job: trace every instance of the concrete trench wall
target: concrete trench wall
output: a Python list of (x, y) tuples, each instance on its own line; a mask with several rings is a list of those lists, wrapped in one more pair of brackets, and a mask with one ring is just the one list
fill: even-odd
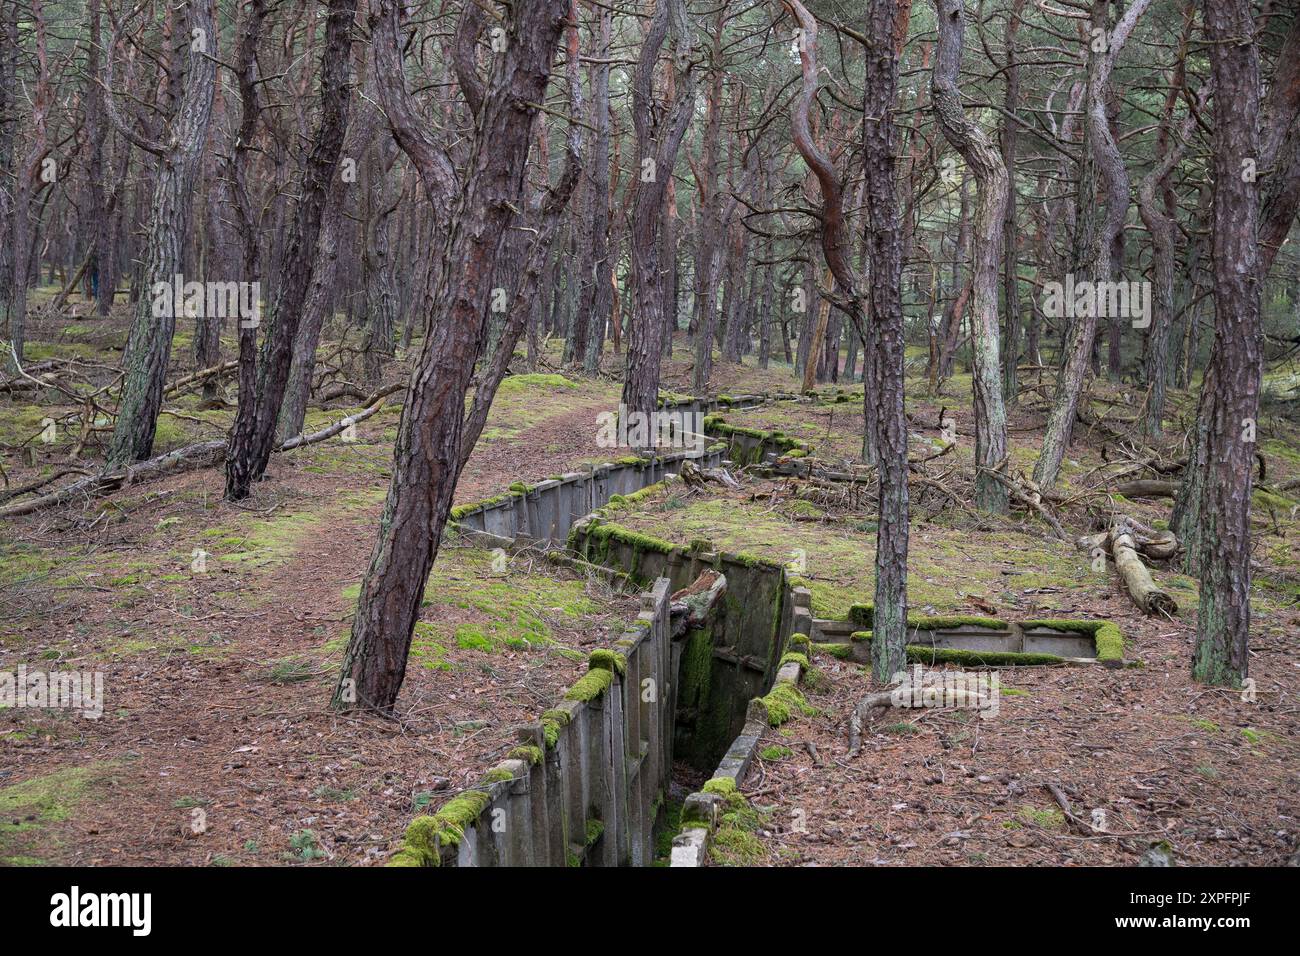
[[(599, 692), (564, 700), (543, 714), (542, 722), (521, 728), (521, 746), (486, 774), (473, 799), (414, 822), (395, 864), (473, 866), (646, 865), (654, 858), (654, 823), (667, 791), (675, 758), (739, 783), (747, 770), (766, 725), (756, 700), (779, 681), (799, 682), (801, 665), (781, 658), (792, 639), (850, 640), (852, 623), (813, 621), (810, 591), (792, 584), (784, 568), (772, 562), (675, 546), (661, 551), (610, 535), (593, 548), (597, 512), (615, 495), (629, 495), (661, 480), (689, 459), (708, 469), (729, 461), (771, 464), (801, 443), (779, 436), (721, 426), (703, 451), (689, 450), (648, 458), (631, 457), (567, 474), (452, 512), (457, 530), (500, 543), (572, 544), (587, 559), (651, 584), (638, 617), (617, 644), (617, 653), (594, 653), (588, 669), (609, 674)], [(683, 657), (690, 639), (672, 641), (669, 597), (710, 568), (727, 576), (727, 594), (706, 635), (694, 635), (708, 653), (707, 693), (679, 708)], [(702, 865), (710, 831), (686, 828), (674, 843), (672, 866)], [(694, 413), (763, 403), (761, 395), (725, 401), (666, 403), (665, 410)], [(686, 800), (693, 813), (716, 813), (720, 801), (714, 793), (696, 793)], [(1062, 636), (1039, 631), (1038, 640)], [(802, 463), (782, 459), (796, 471)]]
[(571, 472), (507, 494), (498, 499), (456, 510), (453, 519), (462, 531), (481, 532), (520, 543), (533, 542), (562, 545), (575, 521), (608, 503), (612, 496), (629, 494), (662, 480), (665, 474), (680, 468), (682, 461), (691, 460), (703, 467), (715, 467), (722, 462), (722, 450), (700, 452), (685, 451), (654, 458), (640, 458), (601, 464), (582, 472)]
[[(508, 758), (486, 772), (480, 784), (448, 802), (436, 813), (414, 820), (392, 866), (480, 866), (647, 865), (654, 856), (653, 827), (666, 794), (672, 770), (680, 646), (672, 643), (669, 597), (686, 570), (677, 565), (673, 577), (653, 575), (641, 611), (611, 652), (593, 653), (588, 672), (538, 723), (520, 727), (521, 742)], [(654, 457), (630, 457), (528, 486), (513, 486), (509, 494), (453, 511), (455, 529), (467, 536), (502, 542), (564, 544), (574, 524), (618, 495), (627, 495), (655, 483), (690, 459), (705, 468), (720, 465), (729, 446), (716, 443), (711, 449), (682, 451)], [(736, 645), (735, 669), (751, 674), (744, 688), (765, 676), (772, 665), (766, 643)], [(694, 400), (667, 404), (666, 410), (704, 414), (719, 403)], [(731, 615), (731, 627), (738, 635), (748, 617), (744, 609)], [(755, 575), (754, 587), (773, 588), (769, 575)], [(725, 405), (760, 404), (762, 397), (742, 397)], [(723, 686), (718, 693), (742, 692), (740, 687)]]
[(654, 856), (653, 827), (671, 774), (673, 717), (668, 581), (660, 579), (643, 598), (643, 609), (618, 643), (621, 664), (608, 667), (611, 658), (593, 657), (589, 674), (599, 671), (607, 686), (578, 700), (567, 697), (545, 713), (542, 722), (521, 728), (521, 745), (509, 757), (487, 772), (468, 805), (463, 794), (431, 817), (413, 823), (395, 864), (473, 867), (510, 866), (647, 865)]
[(784, 645), (802, 615), (808, 615), (807, 607), (795, 607), (787, 576), (782, 567), (727, 553), (695, 552), (682, 545), (666, 553), (650, 550), (616, 536), (597, 541), (592, 532), (598, 525), (591, 521), (577, 523), (573, 541), (574, 550), (590, 561), (623, 571), (638, 580), (667, 579), (672, 592), (688, 586), (707, 570), (717, 570), (727, 578), (727, 591), (707, 633), (690, 634), (674, 644), (672, 670), (687, 697), (679, 697), (674, 757), (704, 771), (711, 770), (743, 724), (749, 699), (764, 693), (774, 679)]

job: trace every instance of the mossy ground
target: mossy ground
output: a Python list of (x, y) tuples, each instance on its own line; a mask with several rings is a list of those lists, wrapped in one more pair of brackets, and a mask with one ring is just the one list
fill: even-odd
[[(833, 522), (798, 521), (777, 496), (789, 497), (781, 483), (762, 483), (733, 495), (690, 499), (669, 508), (669, 491), (619, 509), (617, 523), (647, 536), (685, 544), (694, 539), (708, 539), (716, 549), (734, 553), (747, 552), (786, 565), (811, 591), (815, 616), (843, 620), (852, 604), (871, 599), (874, 589), (875, 531), (858, 530), (867, 513), (841, 512)], [(1041, 536), (1009, 529), (981, 531), (977, 537), (959, 523), (938, 520), (912, 530), (909, 558), (909, 597), (914, 610), (930, 614), (968, 610), (971, 595), (1011, 611), (1076, 607), (1079, 590), (1109, 595), (1113, 585), (1109, 574), (1092, 571), (1090, 558), (1070, 545), (1048, 542)], [(1195, 591), (1194, 582), (1177, 574), (1163, 577), (1181, 600)]]
[(46, 774), (0, 788), (0, 866), (39, 865), (53, 847), (48, 844), (52, 838), (47, 831), (48, 825), (65, 821), (75, 812), (79, 804), (90, 797), (96, 789), (111, 778), (112, 763), (100, 762), (82, 766), (64, 767)]
[[(504, 651), (520, 652), (567, 649), (555, 636), (560, 630), (569, 635), (591, 626), (599, 626), (606, 612), (606, 603), (591, 581), (548, 564), (530, 569), (526, 561), (499, 553), (466, 546), (443, 547), (431, 573), (411, 650), (412, 662), (429, 669), (444, 670), (473, 663), (473, 656), (449, 653), (454, 649), (488, 655)], [(355, 583), (343, 589), (344, 598), (355, 603), (361, 586)], [(331, 639), (330, 649), (342, 649), (347, 634)]]

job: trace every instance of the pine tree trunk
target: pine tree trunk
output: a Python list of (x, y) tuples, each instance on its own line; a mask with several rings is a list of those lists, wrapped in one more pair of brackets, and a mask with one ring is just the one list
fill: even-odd
[[(629, 413), (653, 414), (657, 408), (665, 317), (665, 293), (662, 280), (660, 235), (663, 227), (666, 185), (676, 163), (678, 152), (694, 109), (695, 93), (688, 61), (691, 39), (683, 0), (667, 0), (657, 3), (641, 51), (633, 83), (633, 114), (638, 156), (633, 169), (633, 199), (629, 232), (634, 312), (629, 324), (622, 403)], [(682, 76), (676, 99), (666, 112), (655, 105), (653, 82), (659, 52), (669, 32), (670, 20), (676, 44), (676, 66)]]
[[(450, 189), (451, 203), (434, 209), (448, 218), (448, 235), (440, 278), (425, 325), (427, 335), (415, 366), (398, 429), (392, 478), (376, 543), (364, 578), (333, 706), (392, 714), (401, 686), (420, 605), (448, 515), (462, 461), (461, 443), (465, 396), (486, 335), (486, 322), (498, 252), (526, 196), (525, 172), (533, 118), (544, 99), (570, 0), (518, 0), (503, 22), (506, 49), (496, 57), (486, 83), (458, 68), (461, 89), (477, 121), (459, 187)], [(438, 202), (433, 183), (443, 184), (445, 158), (427, 138), (402, 79), (398, 0), (382, 0), (370, 17), (381, 101), (398, 141)], [(477, 43), (479, 32), (469, 7), (462, 17), (462, 37)]]
[(1251, 5), (1247, 0), (1207, 0), (1203, 5), (1214, 89), (1213, 183), (1213, 251), (1215, 342), (1211, 363), (1215, 391), (1214, 412), (1208, 423), (1202, 501), (1201, 582), (1197, 634), (1192, 667), (1193, 679), (1213, 685), (1238, 686), (1247, 675), (1251, 570), (1250, 523), (1252, 468), (1262, 366), (1261, 342), (1259, 225), (1260, 205), (1257, 181), (1242, 174), (1244, 160), (1259, 156), (1260, 70)]
[(256, 398), (242, 400), (231, 432), (226, 471), (226, 498), (238, 501), (250, 495), (252, 483), (263, 476), (276, 442), (276, 427), (289, 376), (295, 339), (317, 260), (317, 246), (329, 190), (337, 168), (346, 131), (352, 88), (351, 38), (357, 0), (330, 0), (321, 60), (322, 109), (320, 123), (306, 163), (301, 191), (283, 251), (257, 365)]
[(873, 322), (879, 357), (877, 388), (865, 400), (874, 403), (879, 466), (878, 524), (875, 565), (876, 577), (872, 649), (873, 677), (886, 682), (906, 667), (907, 597), (907, 568), (909, 532), (907, 425), (904, 407), (905, 334), (901, 295), (902, 235), (897, 194), (894, 111), (898, 78), (898, 51), (894, 39), (897, 11), (896, 0), (871, 0), (865, 33), (871, 39), (873, 51), (866, 56), (864, 116), (875, 118), (864, 123), (864, 163)]
[(997, 514), (1007, 511), (1007, 489), (991, 472), (1003, 466), (1007, 455), (1006, 417), (999, 364), (998, 274), (1002, 256), (1002, 242), (1008, 187), (1007, 170), (983, 129), (963, 115), (958, 84), (964, 28), (963, 0), (935, 0), (939, 38), (932, 78), (932, 99), (937, 120), (949, 142), (961, 153), (977, 179), (977, 197), (974, 224), (975, 237), (972, 268), (971, 334), (975, 423), (975, 502), (977, 507)]
[(151, 458), (176, 321), (175, 305), (170, 292), (155, 292), (155, 283), (168, 290), (183, 266), (182, 247), (188, 226), (191, 193), (206, 142), (215, 86), (215, 62), (208, 47), (215, 33), (211, 10), (206, 0), (192, 0), (188, 5), (189, 25), (206, 46), (201, 50), (183, 44), (181, 56), (189, 58), (180, 100), (167, 132), (167, 148), (161, 151), (155, 172), (144, 264), (147, 290), (138, 298), (123, 360), (124, 381), (116, 422), (107, 457), (110, 467)]
[[(1108, 0), (1094, 0), (1092, 26), (1108, 38), (1104, 52), (1090, 53), (1086, 99), (1087, 105), (1085, 148), (1104, 180), (1106, 195), (1105, 217), (1095, 235), (1087, 261), (1086, 279), (1094, 282), (1112, 280), (1114, 247), (1122, 231), (1129, 203), (1129, 180), (1110, 125), (1107, 106), (1110, 75), (1120, 51), (1151, 0), (1135, 0), (1112, 31), (1106, 32)], [(1076, 317), (1072, 323), (1041, 453), (1033, 473), (1036, 484), (1045, 491), (1055, 486), (1070, 437), (1088, 369), (1093, 357), (1097, 324), (1096, 309), (1087, 309), (1085, 315)], [(1086, 243), (1094, 205), (1088, 198), (1088, 163), (1080, 176), (1078, 205), (1080, 224), (1076, 231), (1076, 244)]]

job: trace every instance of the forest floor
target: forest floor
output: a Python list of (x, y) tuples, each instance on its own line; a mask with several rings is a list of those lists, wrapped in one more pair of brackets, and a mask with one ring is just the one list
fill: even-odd
[[(355, 442), (336, 439), (279, 455), (249, 501), (225, 503), (221, 469), (198, 470), (0, 524), (0, 667), (103, 672), (104, 715), (18, 708), (0, 712), (0, 864), (380, 863), (396, 848), (410, 816), (458, 791), (514, 745), (513, 725), (533, 718), (580, 674), (589, 651), (616, 638), (636, 613), (637, 597), (528, 553), (512, 554), (504, 571), (488, 551), (447, 544), (431, 577), (395, 722), (337, 716), (327, 706), (388, 483), (399, 405), (358, 424)], [(1116, 620), (1142, 669), (1023, 668), (1002, 670), (1007, 692), (998, 719), (926, 712), (868, 728), (859, 754), (846, 759), (846, 715), (871, 682), (860, 666), (818, 657), (808, 693), (818, 712), (773, 731), (743, 789), (764, 814), (759, 863), (1133, 863), (1143, 847), (1164, 838), (1183, 862), (1277, 863), (1294, 852), (1300, 835), (1297, 813), (1300, 569), (1295, 501), (1266, 493), (1256, 501), (1259, 538), (1251, 669), (1258, 700), (1192, 685), (1188, 673), (1196, 610), (1196, 581), (1162, 566), (1155, 577), (1181, 605), (1174, 620), (1145, 619), (1106, 573), (1026, 514), (989, 520), (927, 489), (913, 495), (912, 594), (916, 609), (1070, 613)], [(814, 514), (785, 507), (794, 494), (786, 484), (751, 482), (729, 501), (717, 496), (648, 504), (638, 520), (658, 533), (781, 557), (802, 549), (818, 615), (870, 598), (875, 531), (870, 497), (821, 499)], [(597, 445), (597, 415), (618, 406), (617, 359), (595, 381), (542, 372), (508, 378), (455, 496), (462, 504), (612, 456)], [(102, 433), (75, 459), (80, 407), (48, 389), (0, 396), (0, 458), (8, 488), (97, 457)], [(1126, 454), (1105, 428), (1079, 428), (1064, 472), (1066, 528), (1079, 535), (1114, 507), (1153, 523), (1168, 517), (1167, 500), (1123, 501), (1105, 493)], [(861, 445), (861, 388), (822, 388), (820, 399), (726, 412), (728, 423), (783, 430), (810, 443), (822, 459), (851, 461)], [(58, 360), (61, 378), (83, 393), (111, 382), (127, 332), (123, 314), (104, 320), (37, 319), (28, 362)], [(932, 397), (917, 368), (907, 387), (914, 456), (941, 449), (940, 409), (956, 444), (924, 468), (960, 496), (973, 445), (968, 375), (957, 375)], [(225, 434), (233, 408), (205, 409), (194, 392), (167, 403), (155, 452)], [(712, 392), (789, 392), (797, 387), (788, 366), (717, 365)], [(1300, 430), (1272, 420), (1259, 427), (1270, 485), (1300, 474)], [(1011, 415), (1012, 466), (1031, 471), (1046, 416), (1032, 387)], [(1043, 784), (1057, 783), (1082, 815), (1105, 809), (1109, 835), (1071, 831)], [(1131, 414), (1136, 404), (1122, 385), (1097, 384), (1090, 410), (1098, 419)], [(665, 370), (664, 391), (687, 391), (692, 354), (680, 347)], [(1195, 395), (1176, 393), (1168, 430), (1179, 437), (1195, 411)], [(309, 412), (310, 430), (358, 409), (339, 404)], [(172, 379), (192, 369), (189, 341), (178, 332)]]

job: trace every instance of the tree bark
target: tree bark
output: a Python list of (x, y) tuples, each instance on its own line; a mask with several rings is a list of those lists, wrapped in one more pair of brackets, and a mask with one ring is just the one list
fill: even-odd
[[(1122, 231), (1129, 203), (1129, 179), (1110, 126), (1107, 110), (1110, 77), (1117, 58), (1141, 15), (1149, 7), (1151, 0), (1135, 0), (1112, 31), (1106, 32), (1108, 0), (1093, 0), (1092, 27), (1106, 37), (1105, 51), (1090, 54), (1087, 93), (1087, 140), (1106, 187), (1105, 216), (1091, 248), (1087, 278), (1094, 282), (1111, 280), (1114, 269), (1112, 259), (1116, 241)], [(1035, 467), (1034, 481), (1041, 490), (1048, 491), (1055, 485), (1070, 438), (1094, 344), (1097, 322), (1096, 308), (1089, 308), (1073, 322), (1040, 455)], [(1093, 207), (1081, 190), (1076, 204), (1085, 213)]]
[(250, 400), (241, 393), (241, 401), (231, 433), (227, 463), (226, 498), (237, 501), (249, 496), (253, 482), (263, 476), (275, 444), (276, 426), (289, 375), (294, 341), (317, 260), (317, 245), (328, 194), (335, 174), (346, 131), (352, 84), (351, 40), (357, 0), (329, 0), (325, 40), (321, 58), (321, 117), (307, 161), (300, 195), (281, 259), (274, 295), (257, 364), (256, 397)]
[(1209, 684), (1238, 686), (1247, 675), (1251, 572), (1250, 531), (1252, 468), (1262, 366), (1260, 284), (1263, 277), (1259, 247), (1260, 204), (1256, 177), (1243, 175), (1246, 162), (1259, 156), (1260, 61), (1249, 0), (1205, 0), (1203, 7), (1214, 88), (1213, 183), (1213, 268), (1216, 338), (1210, 364), (1216, 395), (1206, 434), (1205, 477), (1202, 489), (1201, 583), (1196, 642), (1192, 662), (1193, 679)]
[[(1002, 368), (1003, 372), (1003, 395), (1007, 405), (1015, 405), (1018, 400), (1018, 369), (1021, 325), (1018, 272), (1018, 235), (1015, 178), (1018, 123), (1005, 117), (1000, 132), (1001, 156), (1008, 175), (1008, 191), (1003, 228), (1004, 266), (1003, 287), (1006, 333), (1003, 344)], [(1016, 40), (1025, 0), (1013, 0), (1006, 14), (1004, 37), (1006, 52), (1004, 107), (1008, 114), (1015, 115), (1019, 105), (1019, 68), (1016, 57)]]
[[(525, 194), (525, 172), (533, 119), (546, 94), (552, 65), (569, 6), (568, 0), (518, 0), (501, 21), (506, 48), (495, 56), (486, 83), (470, 69), (457, 68), (460, 86), (476, 117), (462, 177), (453, 178), (446, 211), (449, 237), (443, 251), (443, 267), (399, 426), (394, 455), (394, 472), (370, 563), (363, 581), (333, 706), (392, 714), (405, 673), (410, 644), (429, 573), (436, 556), (460, 471), (464, 402), (474, 365), (484, 342), (496, 260)], [(427, 184), (445, 182), (445, 157), (425, 134), (402, 78), (398, 0), (381, 0), (370, 18), (381, 102), (398, 142)], [(460, 36), (476, 42), (479, 30), (472, 20)]]
[(121, 134), (157, 157), (143, 273), (149, 292), (138, 297), (133, 322), (123, 359), (124, 381), (108, 457), (111, 466), (150, 458), (169, 360), (176, 319), (175, 304), (169, 295), (158, 303), (158, 315), (154, 316), (156, 282), (170, 286), (183, 265), (182, 249), (189, 217), (190, 195), (206, 141), (215, 85), (215, 62), (210, 56), (215, 28), (208, 0), (192, 0), (187, 5), (191, 42), (182, 47), (189, 62), (181, 95), (163, 142), (151, 144), (128, 130), (116, 112), (112, 90), (113, 62), (117, 36), (112, 37), (105, 58), (106, 113)]
[(1006, 513), (1008, 501), (1006, 488), (991, 472), (1002, 467), (1007, 456), (1006, 417), (999, 366), (998, 273), (1002, 255), (1002, 242), (1008, 187), (1008, 171), (984, 130), (963, 114), (958, 86), (964, 29), (963, 0), (935, 0), (939, 36), (932, 76), (932, 99), (936, 116), (947, 140), (961, 153), (977, 179), (977, 199), (974, 220), (975, 238), (972, 267), (972, 301), (970, 315), (973, 362), (973, 387), (976, 434), (975, 461), (975, 502), (977, 507), (995, 513)]
[(879, 472), (874, 633), (872, 644), (873, 676), (884, 682), (906, 666), (907, 594), (907, 567), (909, 542), (908, 435), (904, 404), (905, 331), (901, 298), (902, 234), (897, 193), (895, 110), (900, 54), (896, 33), (899, 10), (898, 0), (872, 0), (867, 12), (866, 34), (872, 42), (866, 54), (864, 86), (864, 163), (870, 269), (873, 350), (879, 356), (877, 389), (864, 400), (874, 402)]
[[(629, 325), (622, 403), (628, 413), (653, 414), (657, 408), (664, 330), (666, 325), (660, 238), (663, 223), (666, 183), (675, 166), (678, 151), (694, 109), (695, 93), (690, 61), (691, 33), (683, 0), (660, 0), (656, 5), (634, 74), (632, 111), (637, 143), (637, 161), (633, 168), (633, 201), (629, 232), (635, 312)], [(676, 45), (675, 62), (681, 80), (676, 99), (666, 111), (654, 103), (653, 80), (659, 53), (668, 34), (671, 20)]]
[[(1173, 69), (1157, 141), (1155, 165), (1139, 184), (1138, 197), (1139, 212), (1151, 238), (1154, 276), (1151, 325), (1145, 344), (1145, 379), (1148, 391), (1141, 427), (1144, 434), (1151, 438), (1158, 438), (1162, 432), (1167, 389), (1169, 340), (1174, 316), (1175, 247), (1174, 201), (1168, 181), (1171, 173), (1182, 157), (1185, 144), (1194, 126), (1195, 116), (1191, 110), (1176, 130), (1173, 125), (1174, 110), (1180, 93), (1186, 82), (1185, 59), (1192, 21), (1190, 4), (1177, 60)], [(1162, 198), (1164, 209), (1157, 202), (1157, 192)]]

